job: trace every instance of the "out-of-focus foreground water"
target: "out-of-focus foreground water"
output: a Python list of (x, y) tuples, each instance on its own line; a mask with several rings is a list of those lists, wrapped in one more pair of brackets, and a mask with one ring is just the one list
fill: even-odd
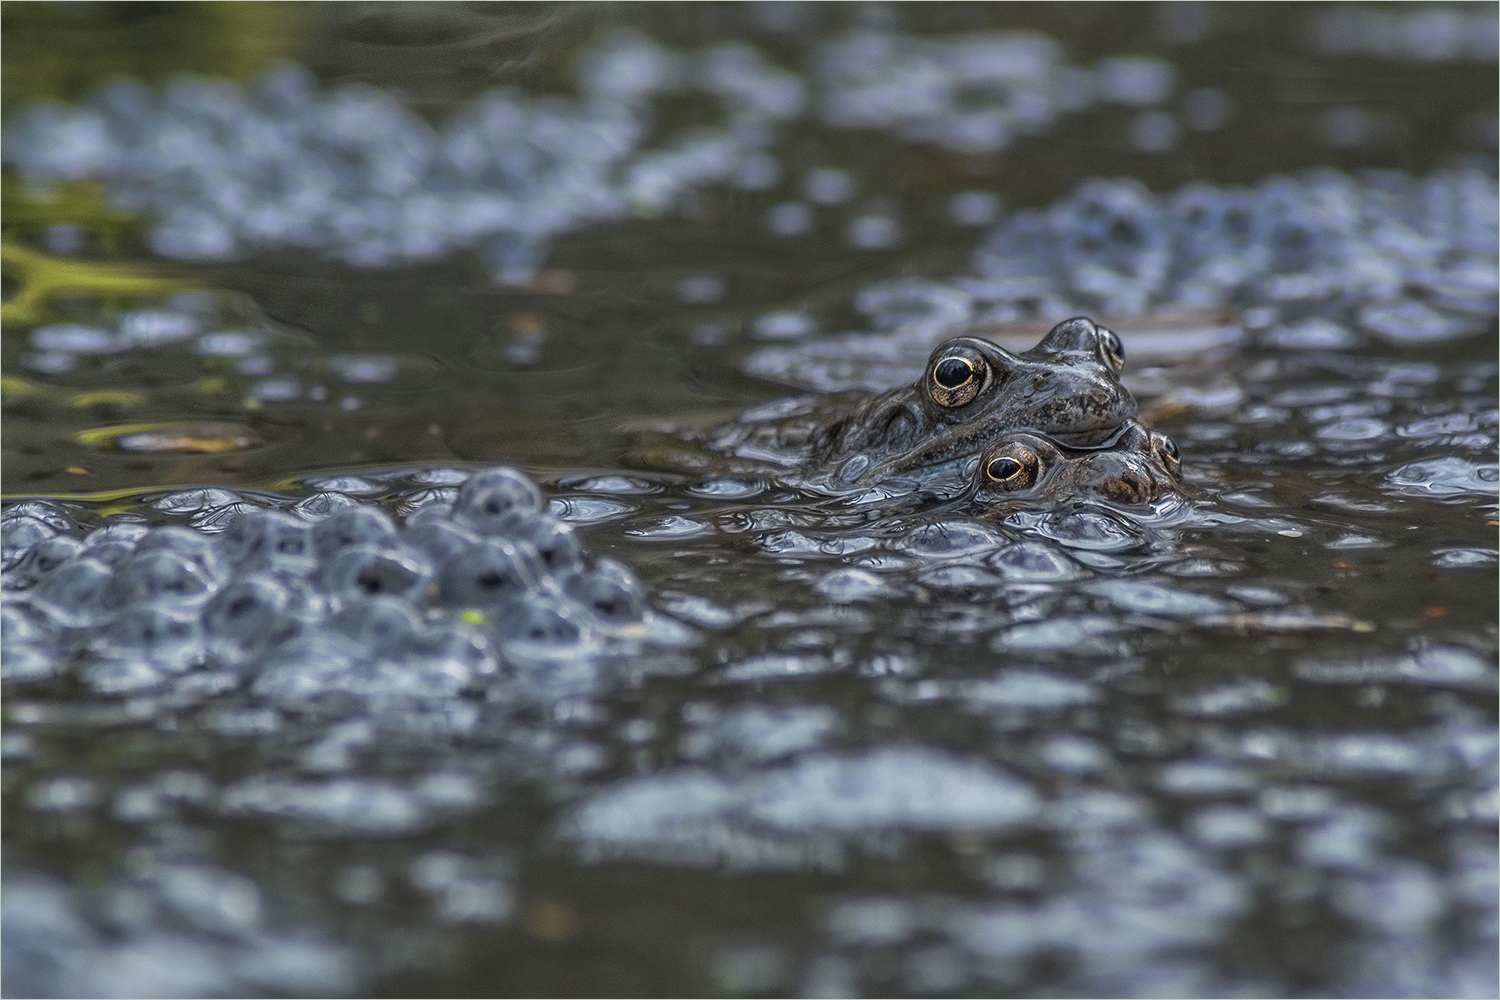
[[(3, 992), (9, 996), (463, 995), (1488, 996), (1496, 995), (1496, 12), (1493, 4), (7, 4), (4, 8)], [(1190, 495), (1138, 512), (1082, 504), (994, 518), (832, 501), (757, 478), (663, 473), (662, 418), (693, 423), (794, 391), (887, 388), (915, 378), (935, 340), (970, 322), (1017, 348), (1080, 312), (1119, 330), (1144, 416), (1180, 445)], [(529, 472), (547, 505), (483, 543), (482, 499), (539, 502), (503, 475), (456, 492), (472, 471), (504, 462)], [(513, 595), (480, 615), (464, 595), (523, 562)]]

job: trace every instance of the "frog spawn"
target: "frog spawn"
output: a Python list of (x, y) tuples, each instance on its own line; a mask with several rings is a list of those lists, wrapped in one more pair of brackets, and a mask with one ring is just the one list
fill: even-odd
[(254, 693), (278, 702), (334, 692), (442, 698), (481, 688), (489, 678), (539, 660), (633, 651), (655, 629), (640, 583), (624, 565), (588, 555), (574, 528), (543, 511), (539, 490), (515, 469), (499, 468), (473, 474), (447, 501), (427, 504), (402, 528), (378, 506), (355, 503), (314, 522), (276, 508), (243, 512), (216, 536), (181, 527), (116, 521), (85, 535), (63, 506), (37, 500), (14, 505), (5, 512), (4, 651), (6, 681), (40, 680), (72, 671), (101, 694), (153, 689), (174, 675), (202, 669), (249, 675)]

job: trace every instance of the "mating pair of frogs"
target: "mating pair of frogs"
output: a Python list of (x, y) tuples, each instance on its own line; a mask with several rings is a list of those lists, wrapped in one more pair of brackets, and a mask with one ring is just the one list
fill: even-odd
[(1045, 505), (1083, 495), (1129, 504), (1147, 503), (1181, 488), (1179, 453), (1170, 439), (1139, 424), (1137, 402), (1120, 381), (1125, 352), (1117, 335), (1081, 316), (1058, 324), (1032, 349), (1017, 355), (981, 337), (958, 336), (936, 346), (919, 381), (878, 395), (855, 394), (782, 400), (743, 412), (737, 420), (710, 429), (698, 436), (708, 450), (726, 456), (729, 473), (770, 473), (785, 482), (838, 493), (862, 493), (874, 489), (884, 496), (921, 491), (964, 501), (984, 512)]

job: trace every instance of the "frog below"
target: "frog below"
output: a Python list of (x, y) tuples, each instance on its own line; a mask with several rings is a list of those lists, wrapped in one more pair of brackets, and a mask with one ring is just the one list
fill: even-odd
[(1068, 448), (1101, 447), (1138, 413), (1137, 403), (1119, 379), (1125, 361), (1123, 345), (1114, 333), (1082, 316), (1059, 323), (1033, 348), (1018, 355), (977, 336), (958, 336), (941, 343), (931, 354), (924, 375), (913, 384), (878, 394), (859, 393), (780, 400), (742, 412), (737, 420), (708, 430), (703, 441), (710, 450), (747, 463), (773, 467), (779, 478), (837, 490), (894, 478), (927, 478), (932, 471), (962, 468), (987, 446), (1008, 432), (1024, 429), (1040, 433)]
[(974, 472), (970, 491), (963, 499), (964, 504), (984, 514), (1002, 514), (1017, 509), (1030, 509), (1076, 498), (1096, 498), (1127, 505), (1146, 504), (1182, 490), (1181, 464), (1177, 447), (1168, 436), (1130, 420), (1106, 448), (1072, 449), (1046, 436), (1028, 432), (1010, 433), (986, 450)]

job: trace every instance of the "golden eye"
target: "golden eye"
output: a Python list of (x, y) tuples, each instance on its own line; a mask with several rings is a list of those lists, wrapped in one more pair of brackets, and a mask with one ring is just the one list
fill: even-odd
[(1007, 492), (1026, 490), (1035, 485), (1041, 473), (1041, 459), (1035, 450), (1017, 441), (991, 452), (983, 461), (983, 472), (987, 486)]
[(1024, 470), (1023, 464), (1014, 458), (1008, 457), (1001, 457), (992, 460), (986, 467), (985, 471), (988, 478), (993, 481), (1003, 483), (1021, 475)]
[(1106, 361), (1117, 374), (1124, 369), (1125, 353), (1123, 344), (1118, 336), (1114, 332), (1103, 327), (1098, 327), (1101, 350)]
[(975, 376), (974, 367), (970, 362), (961, 358), (951, 357), (939, 362), (934, 371), (934, 381), (940, 386), (947, 389), (957, 389)]
[(931, 380), (931, 395), (939, 405), (950, 408), (965, 405), (976, 397), (984, 382), (985, 365), (982, 359), (972, 359), (956, 355), (950, 355), (940, 360), (933, 366)]
[(1173, 440), (1165, 435), (1155, 434), (1155, 441), (1158, 449), (1162, 455), (1168, 471), (1176, 475), (1180, 469), (1180, 454), (1178, 448)]

